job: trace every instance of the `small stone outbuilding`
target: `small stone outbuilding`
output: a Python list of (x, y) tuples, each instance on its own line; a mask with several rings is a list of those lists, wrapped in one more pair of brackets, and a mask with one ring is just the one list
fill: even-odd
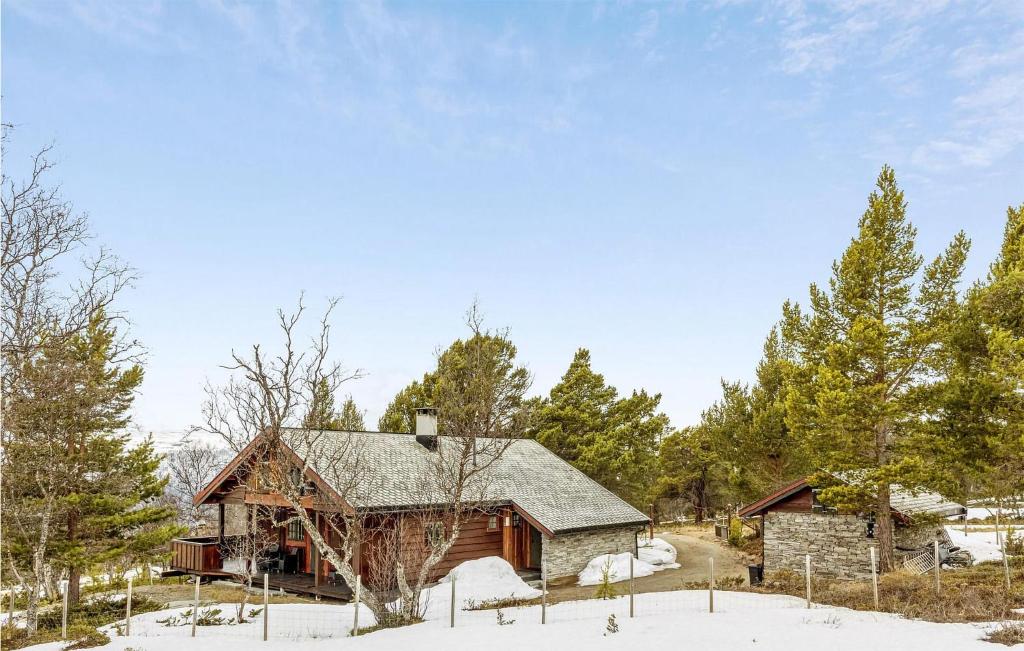
[[(803, 572), (806, 554), (811, 556), (814, 574), (847, 579), (862, 579), (871, 577), (870, 549), (879, 543), (874, 536), (874, 518), (873, 514), (845, 513), (823, 506), (817, 499), (817, 491), (804, 479), (800, 479), (741, 509), (738, 515), (742, 518), (762, 517), (763, 571), (769, 573), (785, 570)], [(910, 492), (895, 484), (891, 491), (892, 516), (894, 521), (894, 543), (897, 556), (911, 556), (944, 534), (940, 519), (965, 514), (966, 510), (962, 505), (949, 501), (935, 493), (924, 491)]]

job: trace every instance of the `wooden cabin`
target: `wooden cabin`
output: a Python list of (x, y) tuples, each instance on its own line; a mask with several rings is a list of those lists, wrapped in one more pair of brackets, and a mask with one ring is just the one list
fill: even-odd
[[(549, 579), (576, 575), (594, 556), (636, 550), (636, 534), (650, 522), (644, 515), (533, 440), (516, 440), (478, 477), (480, 490), (453, 546), (431, 573), (434, 581), (463, 561), (493, 556), (502, 557), (525, 576), (538, 575), (546, 562)], [(327, 544), (338, 544), (329, 535), (330, 510), (342, 503), (376, 525), (367, 529), (398, 533), (403, 553), (414, 558), (429, 548), (428, 537), (445, 523), (427, 516), (438, 511), (429, 487), (435, 485), (437, 445), (446, 445), (445, 437), (437, 435), (432, 409), (417, 417), (417, 434), (399, 433), (292, 430), (282, 433), (282, 445), (298, 467), (305, 467), (308, 493), (301, 501)], [(258, 447), (252, 444), (229, 462), (195, 498), (195, 504), (219, 505), (218, 535), (201, 538), (183, 538), (172, 541), (172, 571), (206, 576), (232, 576), (231, 560), (223, 557), (231, 539), (224, 531), (226, 509), (249, 510), (258, 505), (276, 509), (278, 523), (289, 519), (291, 506), (283, 496), (262, 487), (257, 477), (250, 476)], [(345, 599), (349, 591), (297, 518), (286, 525), (262, 532), (277, 543), (268, 560), (271, 584), (283, 589)], [(373, 580), (374, 559), (384, 543), (370, 535), (355, 552), (352, 565), (365, 582)], [(338, 449), (359, 449), (360, 468), (371, 470), (356, 480), (334, 467)], [(331, 494), (339, 499), (323, 500), (317, 496)], [(407, 568), (417, 562), (405, 555)]]

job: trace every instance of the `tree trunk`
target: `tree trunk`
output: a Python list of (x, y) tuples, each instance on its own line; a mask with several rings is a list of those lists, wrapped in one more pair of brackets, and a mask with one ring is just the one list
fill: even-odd
[(80, 592), (81, 570), (77, 567), (69, 567), (68, 584), (68, 604), (69, 608), (79, 603), (80, 599)]
[(895, 567), (894, 540), (894, 528), (890, 502), (890, 487), (888, 483), (878, 485), (876, 504), (876, 534), (879, 550), (879, 568), (882, 573), (892, 571)]

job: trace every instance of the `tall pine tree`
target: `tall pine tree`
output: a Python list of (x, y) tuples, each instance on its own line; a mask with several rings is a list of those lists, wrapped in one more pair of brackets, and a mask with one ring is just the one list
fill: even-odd
[(660, 394), (651, 395), (642, 390), (620, 399), (615, 388), (607, 385), (603, 376), (592, 371), (590, 353), (585, 349), (579, 349), (561, 381), (553, 387), (548, 397), (535, 406), (529, 435), (607, 488), (637, 506), (643, 507), (653, 495), (653, 486), (657, 476), (657, 450), (669, 424), (667, 416), (659, 412)]
[(799, 354), (800, 362), (788, 391), (786, 423), (796, 434), (804, 439), (815, 466), (845, 480), (822, 490), (821, 499), (842, 508), (874, 512), (878, 518), (877, 532), (882, 571), (894, 568), (893, 526), (891, 516), (890, 493), (893, 482), (914, 488), (926, 478), (921, 450), (908, 443), (920, 426), (921, 407), (913, 391), (928, 380), (933, 359), (957, 308), (957, 286), (969, 246), (963, 233), (957, 234), (944, 253), (925, 266), (914, 245), (916, 230), (907, 219), (905, 199), (891, 168), (883, 167), (855, 236), (839, 261), (834, 263), (828, 290), (810, 286), (810, 312), (806, 315), (795, 305), (785, 307), (785, 336)]

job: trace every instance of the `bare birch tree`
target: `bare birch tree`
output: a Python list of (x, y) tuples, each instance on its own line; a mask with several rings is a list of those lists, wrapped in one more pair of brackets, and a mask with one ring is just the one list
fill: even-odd
[(219, 467), (223, 465), (225, 455), (222, 450), (207, 443), (190, 440), (185, 440), (172, 452), (167, 455), (166, 462), (170, 477), (168, 485), (168, 493), (178, 513), (178, 521), (188, 527), (190, 534), (195, 534), (201, 525), (209, 519), (212, 509), (193, 505), (193, 499), (216, 475)]

